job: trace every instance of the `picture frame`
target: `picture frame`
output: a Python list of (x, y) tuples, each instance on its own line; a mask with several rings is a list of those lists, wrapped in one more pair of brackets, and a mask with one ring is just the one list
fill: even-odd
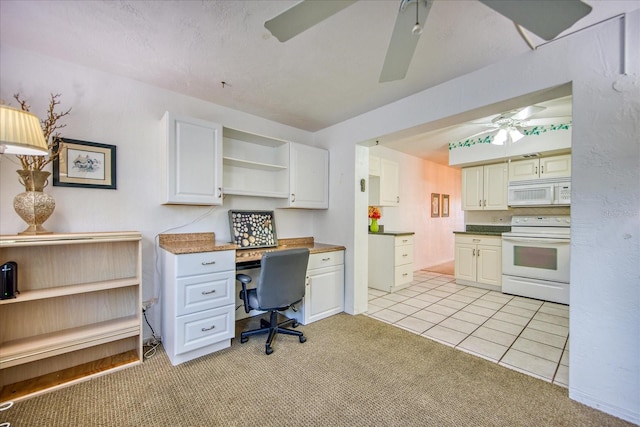
[(440, 215), (440, 194), (438, 193), (431, 193), (431, 217), (439, 217)]
[(229, 210), (228, 212), (231, 237), (232, 243), (237, 244), (241, 249), (250, 248), (277, 247), (278, 243), (275, 224), (274, 211), (258, 211), (236, 210)]
[(441, 209), (441, 216), (444, 217), (449, 217), (450, 197), (448, 194), (442, 194)]
[(53, 186), (112, 189), (117, 189), (116, 180), (116, 146), (98, 143), (65, 138), (61, 138), (60, 155), (53, 161)]

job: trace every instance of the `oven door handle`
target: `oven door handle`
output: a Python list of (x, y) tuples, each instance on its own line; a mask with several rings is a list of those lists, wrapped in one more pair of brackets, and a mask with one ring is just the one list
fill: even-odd
[(542, 238), (529, 238), (511, 237), (507, 237), (503, 236), (502, 239), (507, 241), (519, 243), (565, 243), (569, 244), (571, 240), (567, 239)]

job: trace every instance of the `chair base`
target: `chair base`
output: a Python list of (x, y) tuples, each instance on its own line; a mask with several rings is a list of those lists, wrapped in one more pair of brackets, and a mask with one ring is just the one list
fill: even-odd
[(265, 319), (260, 319), (261, 328), (247, 331), (241, 332), (241, 343), (247, 342), (249, 336), (268, 333), (268, 337), (265, 346), (265, 353), (268, 355), (273, 352), (272, 343), (275, 337), (278, 333), (297, 336), (300, 343), (304, 343), (306, 340), (302, 332), (286, 328), (285, 326), (290, 325), (295, 328), (299, 325), (295, 319), (288, 319), (280, 323), (277, 322), (277, 311), (270, 311), (270, 320), (268, 323)]

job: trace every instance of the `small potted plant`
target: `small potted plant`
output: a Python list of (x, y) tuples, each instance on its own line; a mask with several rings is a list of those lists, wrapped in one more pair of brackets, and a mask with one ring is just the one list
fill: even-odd
[(381, 217), (381, 213), (379, 208), (374, 206), (369, 206), (368, 209), (368, 216), (371, 220), (371, 225), (370, 223), (369, 229), (371, 232), (376, 233), (379, 231), (379, 226), (377, 222)]

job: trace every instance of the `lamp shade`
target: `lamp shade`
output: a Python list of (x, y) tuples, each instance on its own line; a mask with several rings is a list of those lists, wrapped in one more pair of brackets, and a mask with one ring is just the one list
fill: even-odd
[(43, 156), (49, 154), (48, 146), (43, 133), (39, 118), (31, 113), (4, 105), (0, 105), (0, 153)]

